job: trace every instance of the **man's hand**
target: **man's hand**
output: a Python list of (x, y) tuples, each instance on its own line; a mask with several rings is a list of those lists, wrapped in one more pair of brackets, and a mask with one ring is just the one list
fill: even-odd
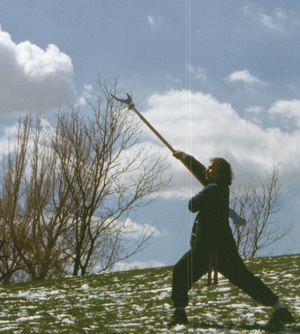
[(173, 155), (176, 159), (183, 160), (189, 155), (184, 152), (179, 150), (176, 150), (173, 154)]

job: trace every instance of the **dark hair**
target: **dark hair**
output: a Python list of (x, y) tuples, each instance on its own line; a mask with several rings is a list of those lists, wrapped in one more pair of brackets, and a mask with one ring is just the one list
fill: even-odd
[(218, 176), (215, 181), (216, 183), (225, 185), (230, 186), (232, 182), (233, 174), (231, 168), (231, 166), (225, 159), (221, 158), (214, 158), (210, 160), (212, 164), (216, 167), (216, 171), (218, 172)]

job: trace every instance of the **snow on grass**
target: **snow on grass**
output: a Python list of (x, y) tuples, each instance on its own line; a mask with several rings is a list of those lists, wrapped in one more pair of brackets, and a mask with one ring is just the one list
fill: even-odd
[[(83, 278), (77, 278), (71, 277), (58, 280), (11, 285), (0, 287), (0, 333), (37, 333), (41, 334), (52, 333), (101, 333), (105, 334), (116, 333), (146, 333), (150, 334), (167, 333), (230, 333), (261, 334), (266, 332), (259, 327), (266, 324), (272, 312), (269, 308), (258, 304), (220, 275), (218, 285), (207, 287), (207, 276), (196, 283), (190, 293), (190, 303), (186, 310), (190, 322), (190, 326), (177, 326), (169, 330), (166, 325), (173, 312), (172, 304), (170, 299), (172, 278), (172, 268), (154, 268), (124, 272), (118, 272), (87, 276)], [(299, 293), (300, 277), (299, 272), (300, 254), (280, 257), (262, 258), (247, 260), (247, 265), (254, 274), (262, 278), (291, 310), (297, 320), (295, 324), (287, 326), (287, 333), (300, 333), (300, 298)]]

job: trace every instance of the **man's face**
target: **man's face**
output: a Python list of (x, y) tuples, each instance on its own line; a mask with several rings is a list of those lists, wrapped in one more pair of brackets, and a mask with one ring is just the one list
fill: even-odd
[(218, 171), (217, 173), (216, 167), (214, 163), (215, 162), (211, 162), (210, 164), (205, 171), (206, 175), (206, 178), (209, 183), (210, 183), (214, 182), (217, 176), (218, 176)]

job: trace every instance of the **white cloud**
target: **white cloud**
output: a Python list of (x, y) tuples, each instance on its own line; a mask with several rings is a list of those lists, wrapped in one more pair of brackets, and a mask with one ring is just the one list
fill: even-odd
[(93, 95), (93, 89), (91, 85), (89, 85), (85, 84), (83, 90), (81, 97), (77, 100), (77, 105), (81, 106), (82, 105), (86, 105), (88, 100), (92, 99)]
[(187, 64), (187, 69), (195, 78), (196, 79), (202, 82), (206, 82), (207, 80), (206, 70), (197, 65), (196, 66), (189, 64)]
[[(265, 171), (271, 172), (274, 162), (279, 163), (282, 171), (282, 181), (287, 182), (292, 181), (296, 182), (300, 181), (299, 169), (300, 165), (300, 155), (299, 151), (300, 133), (299, 127), (291, 133), (284, 132), (277, 127), (271, 128), (265, 128), (253, 122), (241, 118), (229, 103), (221, 103), (212, 96), (197, 92), (193, 93), (185, 90), (179, 91), (174, 90), (161, 94), (155, 94), (150, 97), (149, 102), (150, 108), (143, 114), (148, 120), (165, 138), (175, 149), (179, 149), (192, 154), (204, 164), (208, 164), (210, 157), (221, 156), (230, 161), (232, 165), (236, 182), (250, 178), (265, 177)], [(172, 157), (169, 150), (159, 143), (156, 151), (169, 152), (169, 160), (171, 164), (170, 173), (174, 173), (171, 185), (164, 192), (160, 192), (160, 196), (178, 196), (187, 197), (196, 190), (191, 188), (191, 184), (199, 189), (199, 185), (180, 162)]]
[(246, 110), (248, 113), (259, 114), (263, 112), (264, 111), (264, 107), (260, 106), (251, 106), (253, 107), (246, 108)]
[(149, 15), (148, 14), (147, 19), (148, 23), (153, 27), (157, 27), (163, 22), (163, 18), (160, 16), (156, 17)]
[(300, 21), (298, 17), (297, 19), (293, 13), (288, 13), (285, 11), (279, 8), (277, 8), (272, 15), (269, 15), (261, 13), (258, 14), (258, 18), (261, 23), (267, 28), (272, 31), (278, 32), (281, 33), (288, 33), (296, 27), (300, 25)]
[(240, 71), (236, 71), (230, 74), (227, 78), (228, 81), (232, 83), (233, 82), (243, 82), (250, 85), (253, 84), (263, 84), (263, 82), (261, 80), (254, 76), (250, 74), (251, 73), (247, 70), (242, 70)]
[(147, 224), (139, 224), (135, 222), (134, 222), (129, 218), (127, 218), (125, 222), (120, 222), (119, 224), (123, 225), (122, 234), (129, 238), (133, 239), (137, 239), (143, 235), (146, 236), (150, 236), (150, 235), (154, 237), (161, 236), (161, 233), (155, 226)]
[(288, 100), (280, 100), (274, 103), (270, 110), (269, 109), (270, 114), (274, 115), (278, 115), (286, 119), (290, 119), (293, 120), (300, 128), (300, 100), (299, 100), (294, 99), (290, 101)]
[(143, 261), (145, 262), (140, 261), (130, 262), (132, 263), (126, 262), (119, 262), (113, 265), (112, 271), (125, 271), (138, 269), (153, 268), (162, 267), (166, 266), (166, 264), (162, 262), (153, 260), (151, 261)]
[(290, 34), (294, 32), (296, 28), (298, 28), (300, 24), (300, 20), (297, 13), (293, 11), (286, 11), (278, 7), (274, 9), (272, 13), (267, 13), (263, 10), (261, 4), (259, 7), (252, 3), (248, 3), (247, 5), (243, 7), (244, 12), (258, 22), (269, 31), (273, 33), (280, 34)]
[(70, 57), (59, 50), (57, 46), (51, 44), (44, 50), (28, 41), (17, 44), (13, 41), (8, 33), (0, 30), (0, 110), (0, 114), (20, 114), (26, 112), (45, 112), (65, 106), (74, 101), (75, 93), (72, 80), (73, 72), (73, 65)]
[(262, 120), (262, 115), (265, 111), (265, 108), (261, 106), (251, 106), (245, 110), (247, 114), (246, 113), (246, 118), (247, 120), (251, 120), (251, 122), (260, 125), (262, 125), (263, 119)]

